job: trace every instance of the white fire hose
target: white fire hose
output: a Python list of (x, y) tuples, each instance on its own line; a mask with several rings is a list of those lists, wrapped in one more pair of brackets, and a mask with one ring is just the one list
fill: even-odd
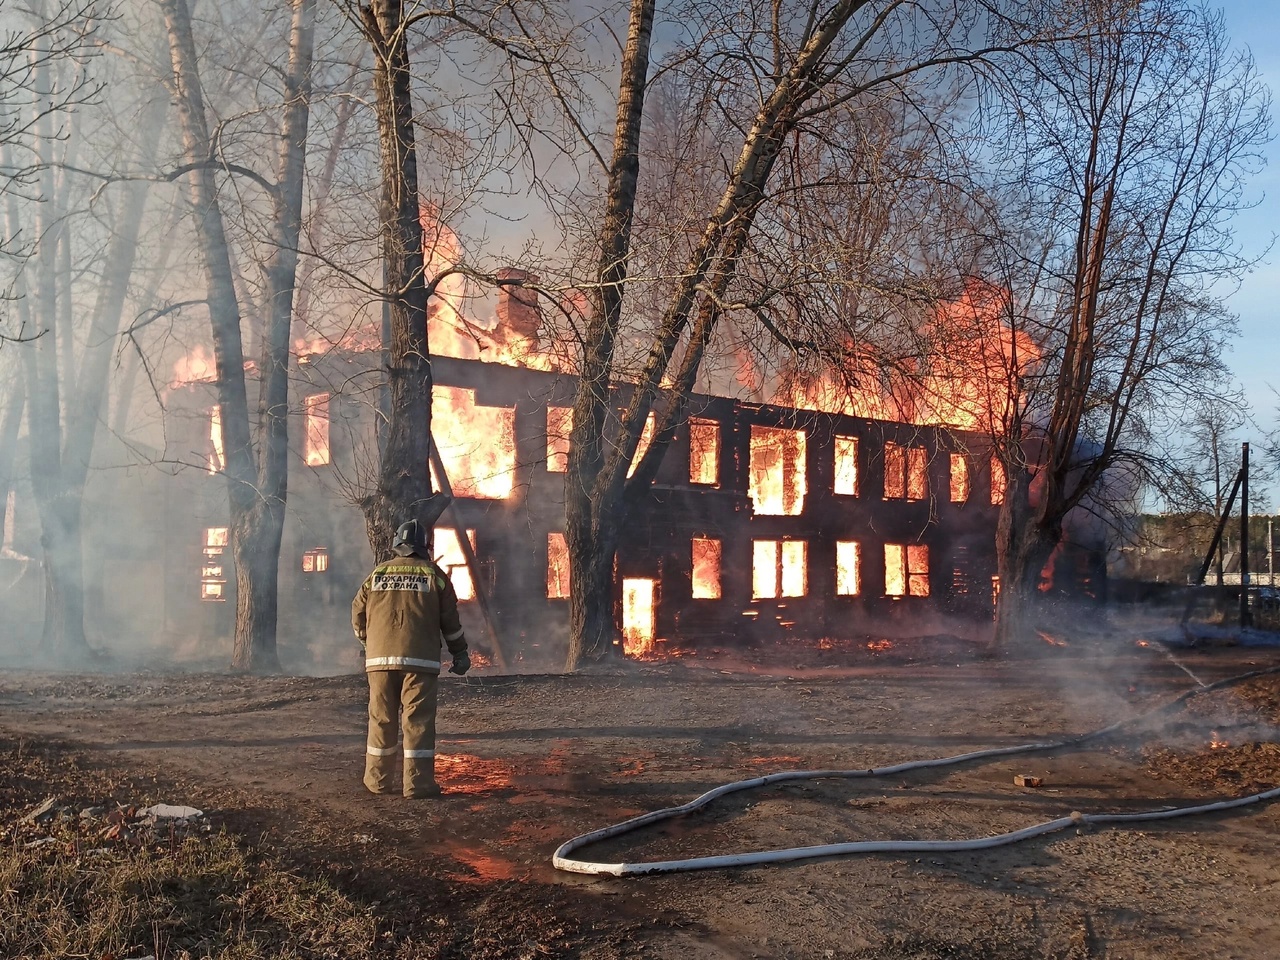
[(994, 848), (1084, 824), (1122, 824), (1159, 820), (1224, 811), (1280, 797), (1280, 787), (1243, 797), (1197, 805), (1124, 814), (1109, 813), (1087, 814), (1078, 812), (1011, 832), (976, 839), (927, 841), (915, 840), (857, 841), (674, 860), (626, 863), (604, 863), (571, 858), (569, 854), (588, 845), (628, 833), (643, 827), (697, 811), (719, 798), (732, 793), (785, 782), (814, 779), (848, 779), (886, 776), (919, 769), (948, 766), (975, 760), (1077, 746), (1102, 737), (1140, 719), (1170, 711), (1189, 698), (1264, 675), (1280, 672), (1280, 666), (1252, 672), (1188, 691), (1167, 704), (1090, 733), (1060, 741), (1046, 741), (978, 751), (950, 757), (906, 762), (886, 767), (855, 770), (787, 771), (721, 785), (682, 805), (656, 810), (566, 841), (553, 854), (553, 866), (562, 871), (594, 875), (629, 876), (656, 873), (669, 873), (783, 862), (860, 853), (939, 853)]

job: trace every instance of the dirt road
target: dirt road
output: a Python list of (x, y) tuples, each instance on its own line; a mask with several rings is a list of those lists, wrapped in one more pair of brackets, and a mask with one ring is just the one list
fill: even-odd
[[(719, 783), (787, 768), (860, 768), (1079, 734), (1166, 701), (1189, 687), (1280, 663), (1280, 650), (1219, 649), (1166, 655), (1114, 637), (1015, 662), (990, 662), (920, 645), (913, 655), (877, 656), (811, 648), (784, 664), (724, 656), (621, 668), (593, 675), (448, 678), (442, 683), (438, 774), (447, 796), (431, 803), (365, 795), (360, 784), (365, 706), (364, 678), (241, 678), (213, 675), (0, 673), (0, 737), (32, 743), (70, 741), (82, 756), (157, 782), (171, 802), (210, 807), (285, 842), (321, 844), (323, 859), (367, 878), (391, 862), (420, 870), (460, 896), (564, 918), (576, 934), (561, 955), (691, 958), (1274, 958), (1280, 941), (1280, 859), (1276, 855), (1280, 805), (1129, 829), (1081, 828), (992, 851), (913, 857), (878, 855), (729, 871), (620, 880), (578, 877), (551, 870), (551, 851), (569, 837), (656, 807), (683, 802)], [(1080, 811), (1133, 811), (1243, 794), (1280, 784), (1280, 699), (1275, 682), (1256, 682), (1190, 701), (1186, 709), (1084, 749), (1008, 758), (879, 780), (809, 782), (738, 795), (696, 816), (583, 851), (601, 860), (648, 860), (859, 839), (977, 837)], [(1018, 772), (1043, 777), (1040, 790), (1014, 786)]]

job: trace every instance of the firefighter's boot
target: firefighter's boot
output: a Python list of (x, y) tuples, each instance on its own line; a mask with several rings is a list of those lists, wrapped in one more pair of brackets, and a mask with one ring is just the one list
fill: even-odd
[(392, 788), (397, 759), (400, 750), (397, 744), (401, 695), (404, 674), (397, 671), (374, 671), (367, 674), (370, 689), (369, 715), (364, 784), (369, 791), (376, 794), (388, 793)]
[(435, 674), (414, 673), (406, 674), (403, 692), (404, 770), (403, 792), (405, 797), (413, 799), (440, 796), (441, 790), (435, 778), (435, 734), (438, 678)]

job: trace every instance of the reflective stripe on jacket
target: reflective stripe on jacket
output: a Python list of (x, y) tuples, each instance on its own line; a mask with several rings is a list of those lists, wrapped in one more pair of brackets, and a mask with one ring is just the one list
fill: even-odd
[(456, 593), (449, 579), (431, 560), (414, 555), (394, 558), (377, 566), (361, 586), (352, 604), (352, 622), (356, 637), (366, 649), (366, 671), (385, 671), (396, 670), (439, 673), (442, 642), (454, 655), (468, 649), (459, 616)]

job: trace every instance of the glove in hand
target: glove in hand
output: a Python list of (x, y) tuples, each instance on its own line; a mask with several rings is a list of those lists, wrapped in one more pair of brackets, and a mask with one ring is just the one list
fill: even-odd
[(452, 664), (449, 669), (450, 673), (461, 676), (466, 674), (469, 670), (471, 666), (470, 656), (468, 651), (464, 651), (453, 656)]

